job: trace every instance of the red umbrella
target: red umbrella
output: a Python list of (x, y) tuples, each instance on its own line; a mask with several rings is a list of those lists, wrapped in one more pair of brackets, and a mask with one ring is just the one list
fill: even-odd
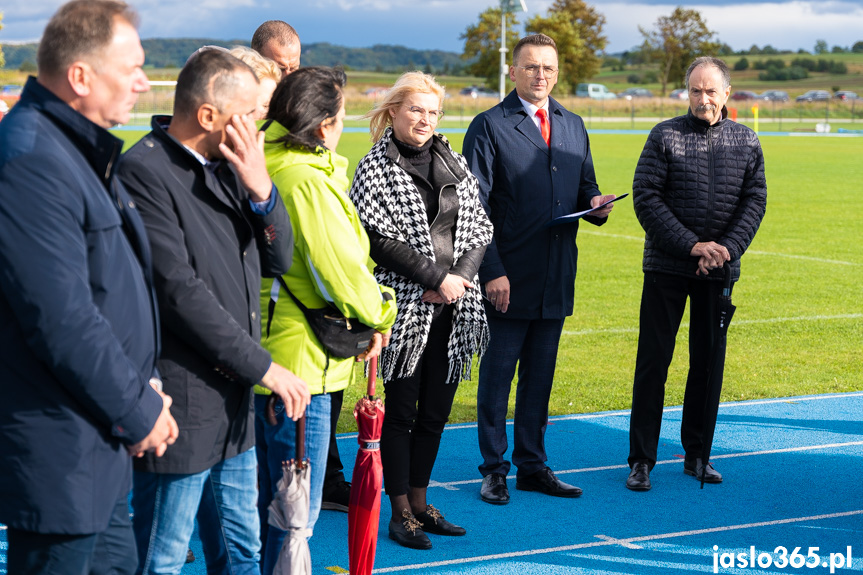
[(367, 575), (372, 572), (375, 556), (380, 514), (382, 475), (382, 468), (380, 452), (380, 441), (384, 415), (384, 410), (381, 400), (375, 397), (375, 384), (377, 373), (377, 357), (370, 360), (367, 395), (362, 397), (355, 406), (354, 415), (358, 424), (358, 433), (359, 452), (356, 459), (352, 478), (348, 517), (349, 526), (348, 539), (350, 574), (355, 575)]

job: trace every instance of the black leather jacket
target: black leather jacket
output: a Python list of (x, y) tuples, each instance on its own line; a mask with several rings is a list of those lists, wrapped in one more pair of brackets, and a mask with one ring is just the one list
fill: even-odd
[(372, 230), (368, 230), (371, 248), (371, 257), (378, 264), (430, 289), (438, 289), (448, 273), (456, 274), (472, 282), (476, 274), (485, 252), (485, 246), (468, 251), (454, 263), (454, 234), (459, 205), (455, 187), (468, 176), (452, 158), (444, 143), (434, 136), (431, 149), (432, 161), (428, 179), (422, 176), (399, 151), (395, 142), (391, 141), (387, 150), (387, 157), (410, 175), (422, 198), (429, 218), (432, 243), (435, 255), (435, 261), (419, 253), (400, 241), (385, 237)]

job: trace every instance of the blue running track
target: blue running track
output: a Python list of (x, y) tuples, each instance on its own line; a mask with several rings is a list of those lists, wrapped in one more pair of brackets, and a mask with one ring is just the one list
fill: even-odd
[[(699, 482), (683, 473), (679, 431), (681, 408), (665, 408), (658, 462), (651, 475), (653, 490), (642, 493), (629, 492), (624, 486), (628, 471), (628, 411), (552, 417), (546, 434), (549, 464), (561, 479), (585, 489), (580, 499), (561, 499), (515, 489), (514, 468), (509, 480), (512, 501), (506, 506), (493, 506), (480, 501), (475, 424), (447, 426), (428, 498), (451, 521), (467, 528), (467, 536), (451, 538), (432, 535), (432, 551), (406, 550), (388, 539), (387, 525), (390, 512), (388, 500), (383, 498), (375, 573), (493, 574), (540, 575), (695, 573), (766, 574), (863, 573), (863, 392), (751, 401), (721, 404), (712, 461), (725, 482), (699, 489)], [(347, 514), (323, 510), (310, 543), (314, 575), (347, 573)], [(338, 444), (349, 476), (356, 451), (355, 434), (340, 435)], [(199, 559), (182, 570), (184, 575), (202, 575), (205, 571), (197, 539), (191, 543)], [(0, 574), (5, 571), (5, 532), (0, 531)]]

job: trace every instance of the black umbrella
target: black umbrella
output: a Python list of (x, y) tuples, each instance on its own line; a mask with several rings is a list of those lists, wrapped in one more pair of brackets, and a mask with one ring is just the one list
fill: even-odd
[(718, 303), (718, 329), (715, 335), (712, 349), (707, 381), (706, 400), (704, 416), (702, 466), (701, 481), (701, 489), (703, 489), (717, 419), (722, 385), (727, 342), (727, 335), (728, 327), (736, 307), (732, 305), (731, 296), (732, 273), (730, 263), (726, 261), (723, 265), (724, 279), (723, 288)]

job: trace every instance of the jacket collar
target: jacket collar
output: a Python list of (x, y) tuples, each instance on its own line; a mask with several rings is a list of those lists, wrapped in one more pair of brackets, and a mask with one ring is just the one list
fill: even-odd
[[(512, 90), (504, 99), (501, 103), (505, 117), (521, 113), (527, 118), (527, 114), (522, 103), (517, 94), (516, 90)], [(550, 96), (548, 98), (548, 110), (549, 116), (556, 114), (560, 116), (562, 107), (555, 99)]]
[[(533, 120), (527, 113), (515, 90), (512, 90), (501, 104), (504, 117), (512, 117), (515, 128), (535, 146), (547, 154), (550, 154), (555, 142), (559, 137), (562, 123), (553, 123), (551, 132), (552, 146), (547, 145), (543, 139)], [(549, 120), (553, 122), (552, 117), (562, 117), (562, 106), (549, 96), (548, 107)]]
[(27, 80), (19, 105), (30, 106), (39, 110), (56, 124), (76, 146), (102, 181), (106, 188), (113, 177), (118, 159), (124, 143), (105, 129), (94, 123), (68, 105), (47, 88), (39, 83), (36, 78), (31, 76)]
[(693, 114), (691, 108), (687, 112), (687, 119), (695, 128), (701, 131), (706, 131), (710, 129), (717, 130), (722, 129), (727, 120), (728, 113), (727, 106), (722, 107), (720, 120), (716, 123), (711, 125), (708, 122), (697, 117)]
[[(446, 138), (437, 132), (432, 135), (431, 153), (441, 159), (442, 159), (448, 169), (444, 169), (433, 160), (431, 169), (436, 169), (436, 179), (442, 185), (456, 185), (467, 177), (466, 173), (452, 156), (451, 146)], [(385, 154), (387, 158), (409, 173), (417, 173), (406, 159), (402, 157), (393, 139), (392, 127), (387, 127), (381, 140), (386, 147)]]
[(199, 157), (194, 154), (184, 145), (170, 134), (167, 130), (170, 125), (172, 120), (172, 116), (166, 115), (154, 115), (151, 119), (151, 127), (153, 134), (168, 145), (186, 154), (195, 160), (195, 164), (200, 165), (202, 168), (205, 164), (201, 162)]
[(161, 141), (164, 145), (185, 156), (188, 160), (188, 164), (198, 177), (202, 178), (207, 189), (220, 201), (237, 212), (243, 212), (242, 200), (246, 198), (246, 193), (230, 166), (227, 162), (212, 162), (210, 169), (202, 163), (199, 157), (194, 154), (184, 145), (170, 134), (167, 130), (172, 120), (172, 116), (162, 115), (154, 115), (151, 120), (152, 136)]
[(301, 163), (322, 171), (326, 177), (338, 182), (338, 186), (347, 191), (350, 184), (347, 174), (348, 160), (343, 156), (320, 145), (314, 152), (296, 146), (287, 148), (281, 143), (275, 142), (275, 140), (287, 134), (288, 130), (276, 120), (259, 123), (259, 130), (266, 126), (265, 153), (268, 171), (273, 178), (282, 169), (290, 165)]

